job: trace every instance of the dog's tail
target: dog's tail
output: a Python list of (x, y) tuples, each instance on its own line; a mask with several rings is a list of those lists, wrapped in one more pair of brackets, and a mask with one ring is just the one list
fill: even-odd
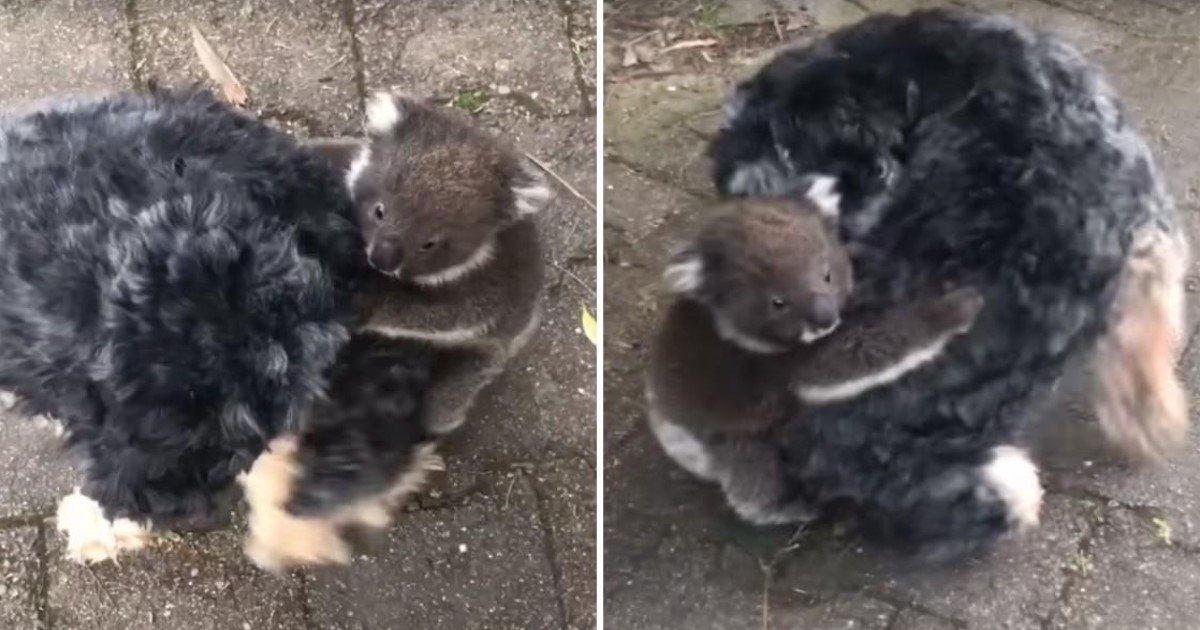
[(1183, 276), (1188, 265), (1188, 245), (1180, 229), (1150, 225), (1137, 235), (1133, 252), (1122, 271), (1115, 303), (1115, 320), (1099, 344), (1095, 365), (1098, 389), (1093, 397), (1097, 417), (1109, 441), (1126, 456), (1135, 460), (1157, 460), (1177, 449), (1185, 440), (1188, 424), (1188, 401), (1175, 369), (1185, 332)]

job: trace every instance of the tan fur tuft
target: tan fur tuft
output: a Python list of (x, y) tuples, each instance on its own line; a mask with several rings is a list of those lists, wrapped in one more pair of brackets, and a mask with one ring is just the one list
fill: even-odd
[(1188, 264), (1188, 246), (1179, 232), (1167, 232), (1156, 226), (1149, 226), (1143, 231), (1123, 272), (1115, 304), (1116, 318), (1111, 328), (1099, 343), (1094, 365), (1097, 376), (1097, 390), (1094, 395), (1095, 412), (1110, 442), (1126, 456), (1135, 461), (1154, 461), (1170, 454), (1183, 444), (1188, 426), (1188, 401), (1175, 369), (1184, 334), (1184, 298), (1183, 277)]
[(424, 487), (429, 472), (444, 469), (444, 462), (435, 452), (434, 443), (420, 445), (410, 466), (385, 493), (361, 500), (322, 517), (298, 517), (289, 513), (285, 508), (300, 470), (295, 460), (298, 442), (294, 435), (275, 439), (255, 462), (249, 471), (239, 476), (250, 510), (246, 553), (258, 567), (271, 571), (279, 571), (290, 567), (327, 564), (346, 564), (350, 558), (350, 547), (341, 534), (344, 529), (353, 525), (380, 530), (391, 525), (392, 513), (404, 500)]

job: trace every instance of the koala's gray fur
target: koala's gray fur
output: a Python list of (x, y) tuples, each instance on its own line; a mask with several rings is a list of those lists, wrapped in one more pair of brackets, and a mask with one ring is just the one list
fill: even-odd
[[(951, 338), (970, 329), (983, 301), (973, 289), (959, 289), (881, 313), (852, 318), (814, 342), (797, 335), (808, 315), (805, 300), (832, 290), (840, 295), (849, 283), (849, 269), (835, 236), (818, 233), (831, 228), (810, 202), (756, 199), (733, 202), (729, 213), (712, 221), (694, 242), (677, 257), (665, 276), (680, 297), (669, 309), (655, 340), (646, 384), (651, 428), (670, 456), (695, 475), (721, 484), (729, 503), (743, 518), (759, 524), (805, 520), (809, 507), (801, 500), (786, 496), (773, 430), (808, 405), (844, 400), (896, 380), (936, 357)], [(782, 287), (789, 287), (788, 296), (804, 296), (780, 315), (770, 300), (754, 295), (762, 291), (783, 296)], [(765, 332), (754, 334), (728, 328), (739, 323)], [(770, 344), (744, 343), (747, 338), (761, 341), (770, 334)], [(834, 282), (826, 282), (825, 270), (832, 265)], [(753, 308), (765, 309), (766, 314), (755, 316)], [(798, 324), (776, 321), (785, 318), (799, 320)]]
[(370, 279), (361, 299), (367, 316), (362, 329), (395, 338), (426, 342), (438, 349), (433, 385), (426, 400), (426, 427), (438, 434), (458, 428), (476, 394), (499, 373), (509, 358), (519, 351), (538, 326), (543, 277), (540, 241), (532, 216), (553, 197), (541, 173), (512, 149), (453, 112), (390, 94), (377, 94), (368, 105), (366, 141), (338, 139), (314, 141), (308, 145), (346, 171), (348, 187), (355, 202), (371, 265), (381, 272)]

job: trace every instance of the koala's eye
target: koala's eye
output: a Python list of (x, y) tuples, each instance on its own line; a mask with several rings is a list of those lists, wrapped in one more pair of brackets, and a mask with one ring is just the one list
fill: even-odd
[(374, 207), (372, 211), (374, 216), (377, 220), (381, 220), (385, 217), (385, 212), (384, 207), (382, 203), (377, 203)]
[(777, 311), (783, 311), (787, 309), (789, 305), (785, 299), (778, 297), (772, 298), (771, 304), (772, 308)]
[(440, 244), (439, 240), (434, 239), (424, 242), (420, 247), (420, 251), (424, 252), (428, 252), (433, 250)]
[(824, 280), (826, 284), (832, 284), (832, 273), (831, 269), (827, 267), (825, 271)]

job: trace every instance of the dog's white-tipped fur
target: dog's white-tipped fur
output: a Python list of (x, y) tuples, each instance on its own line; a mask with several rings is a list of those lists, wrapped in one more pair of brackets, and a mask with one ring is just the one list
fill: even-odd
[(102, 507), (94, 500), (84, 495), (78, 487), (60, 501), (56, 514), (57, 528), (67, 534), (67, 557), (75, 562), (90, 563), (114, 559), (122, 552), (140, 549), (146, 546), (151, 536), (149, 529), (127, 518), (121, 518), (111, 521), (105, 518)]
[(245, 549), (248, 556), (259, 567), (273, 572), (296, 566), (348, 563), (351, 548), (342, 535), (342, 530), (352, 525), (382, 530), (391, 524), (393, 511), (406, 499), (423, 488), (430, 472), (444, 469), (444, 463), (432, 443), (420, 445), (408, 469), (383, 493), (357, 501), (322, 517), (298, 517), (289, 513), (285, 507), (294, 487), (295, 480), (300, 471), (295, 458), (299, 445), (294, 435), (274, 439), (249, 469), (238, 477), (250, 509), (248, 520), (249, 528)]
[(699, 256), (691, 255), (677, 260), (666, 267), (663, 274), (663, 279), (667, 289), (676, 294), (688, 294), (698, 289), (703, 284), (703, 264)]
[(366, 129), (369, 133), (383, 135), (392, 132), (403, 120), (405, 113), (397, 98), (393, 94), (386, 92), (376, 92), (366, 104)]
[(817, 207), (822, 216), (831, 219), (836, 219), (840, 214), (841, 195), (836, 192), (837, 182), (836, 177), (825, 175), (817, 175), (813, 180), (805, 196)]
[(1043, 491), (1039, 478), (1038, 469), (1025, 451), (1015, 446), (1003, 445), (992, 449), (991, 460), (982, 467), (982, 474), (986, 483), (997, 492), (1008, 508), (1008, 518), (1016, 527), (1017, 531), (1023, 531), (1035, 527), (1038, 523)]

